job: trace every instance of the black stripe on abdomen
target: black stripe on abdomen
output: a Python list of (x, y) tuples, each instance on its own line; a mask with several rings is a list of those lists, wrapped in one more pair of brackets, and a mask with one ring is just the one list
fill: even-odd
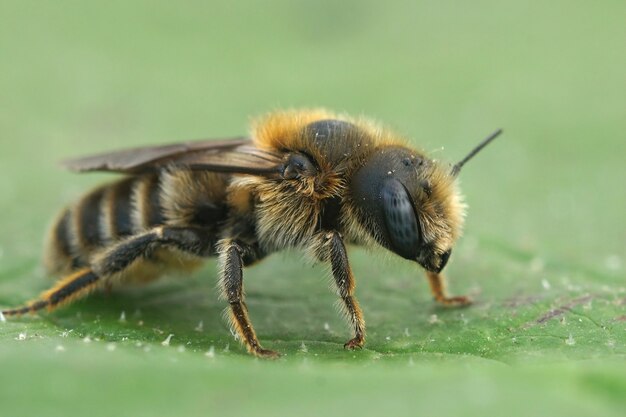
[(133, 234), (133, 225), (131, 212), (133, 211), (131, 197), (136, 177), (132, 177), (121, 181), (111, 186), (110, 203), (111, 217), (109, 226), (111, 229), (110, 233), (113, 238), (117, 239), (129, 236)]
[(75, 223), (76, 227), (76, 235), (78, 246), (78, 250), (83, 253), (88, 253), (94, 249), (103, 245), (107, 240), (101, 235), (100, 224), (100, 219), (102, 214), (101, 209), (101, 203), (105, 192), (105, 188), (99, 188), (89, 194), (81, 200), (75, 209), (74, 213), (76, 217)]

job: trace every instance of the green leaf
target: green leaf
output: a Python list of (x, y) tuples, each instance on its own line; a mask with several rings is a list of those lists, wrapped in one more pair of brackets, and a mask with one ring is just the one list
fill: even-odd
[(432, 302), (422, 270), (385, 252), (350, 248), (350, 258), (358, 283), (357, 293), (368, 325), (367, 345), (360, 351), (344, 351), (343, 344), (352, 334), (338, 314), (325, 267), (305, 264), (298, 253), (276, 254), (245, 272), (248, 306), (262, 344), (285, 354), (276, 362), (250, 358), (232, 337), (222, 317), (225, 304), (216, 299), (214, 259), (190, 276), (168, 278), (151, 285), (98, 294), (53, 313), (0, 321), (0, 368), (4, 377), (0, 394), (0, 415), (64, 416), (159, 415), (373, 415), (504, 415), (621, 416), (626, 405), (626, 229), (624, 223), (626, 57), (623, 52), (625, 6), (620, 2), (591, 3), (558, 1), (547, 4), (472, 3), (292, 2), (198, 4), (188, 9), (169, 2), (116, 2), (99, 5), (70, 2), (4, 2), (0, 6), (0, 213), (0, 307), (23, 304), (51, 285), (40, 266), (41, 242), (51, 217), (83, 192), (112, 176), (71, 174), (57, 169), (56, 160), (93, 152), (202, 137), (230, 137), (246, 132), (249, 117), (280, 107), (325, 107), (380, 119), (438, 158), (456, 162), (481, 139), (500, 126), (505, 133), (466, 166), (460, 178), (469, 208), (465, 231), (447, 268), (452, 295), (469, 294), (476, 302), (465, 309), (445, 309)]

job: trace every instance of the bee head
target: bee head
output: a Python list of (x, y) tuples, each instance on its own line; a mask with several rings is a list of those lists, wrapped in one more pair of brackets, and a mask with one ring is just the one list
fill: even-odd
[(380, 147), (355, 174), (351, 187), (355, 204), (359, 207), (360, 215), (366, 228), (381, 245), (403, 257), (417, 262), (429, 271), (440, 272), (445, 266), (450, 256), (453, 245), (461, 232), (464, 216), (464, 205), (457, 189), (453, 172), (449, 169), (413, 150), (402, 147)]
[(459, 192), (455, 180), (464, 164), (503, 132), (500, 128), (478, 144), (469, 154), (450, 169), (411, 149), (398, 146), (380, 147), (363, 165), (355, 174), (351, 186), (354, 201), (360, 212), (361, 221), (379, 243), (406, 259), (415, 260), (427, 270), (438, 273), (444, 268), (450, 257), (453, 245), (461, 233), (465, 211), (465, 205)]

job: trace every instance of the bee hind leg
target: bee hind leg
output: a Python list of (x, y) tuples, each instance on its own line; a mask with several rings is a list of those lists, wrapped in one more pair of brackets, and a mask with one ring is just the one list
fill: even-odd
[(185, 228), (161, 226), (131, 237), (114, 245), (92, 261), (90, 267), (78, 270), (70, 275), (57, 281), (52, 288), (42, 293), (39, 298), (21, 307), (2, 311), (4, 316), (13, 316), (36, 312), (45, 308), (50, 311), (60, 306), (84, 297), (88, 295), (99, 287), (106, 286), (112, 276), (122, 272), (137, 259), (150, 253), (155, 247), (171, 245), (183, 251), (200, 256), (210, 255), (214, 249), (214, 239), (201, 228)]
[(365, 323), (362, 311), (354, 294), (355, 286), (355, 280), (348, 261), (347, 252), (341, 236), (338, 232), (329, 232), (324, 235), (325, 243), (328, 249), (332, 272), (335, 281), (345, 314), (354, 330), (355, 336), (344, 344), (344, 348), (349, 349), (361, 349), (365, 342)]
[(249, 317), (248, 309), (244, 301), (243, 282), (243, 264), (253, 262), (261, 256), (256, 250), (240, 241), (225, 239), (220, 245), (219, 255), (220, 271), (219, 285), (221, 289), (222, 298), (226, 299), (229, 303), (229, 318), (233, 330), (249, 352), (257, 357), (270, 358), (276, 358), (281, 355), (277, 352), (265, 349), (261, 346)]
[(428, 271), (427, 276), (434, 299), (439, 303), (446, 306), (455, 307), (460, 307), (470, 305), (471, 301), (469, 297), (465, 296), (455, 296), (451, 297), (447, 295), (445, 277), (441, 274)]
[(34, 313), (45, 308), (51, 311), (62, 305), (67, 304), (78, 299), (85, 297), (97, 288), (101, 278), (93, 272), (90, 268), (84, 268), (73, 273), (57, 281), (53, 287), (45, 291), (35, 300), (28, 303), (23, 306), (2, 311), (2, 314), (6, 316), (17, 316), (29, 313)]

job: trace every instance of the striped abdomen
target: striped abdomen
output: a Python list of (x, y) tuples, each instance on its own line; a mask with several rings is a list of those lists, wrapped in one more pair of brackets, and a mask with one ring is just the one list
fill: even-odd
[(209, 173), (180, 171), (176, 172), (164, 172), (128, 177), (116, 182), (97, 188), (83, 197), (74, 205), (64, 210), (52, 227), (45, 252), (44, 263), (49, 273), (64, 273), (88, 265), (91, 257), (95, 252), (131, 235), (140, 233), (158, 225), (168, 224), (180, 226), (192, 225), (206, 227), (209, 233), (217, 233), (217, 226), (226, 217), (225, 196), (227, 176)]

